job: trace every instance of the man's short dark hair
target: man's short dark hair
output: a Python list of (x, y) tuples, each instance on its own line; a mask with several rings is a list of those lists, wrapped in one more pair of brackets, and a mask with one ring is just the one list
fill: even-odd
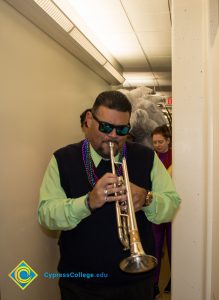
[(92, 113), (95, 114), (100, 106), (104, 106), (110, 109), (113, 109), (122, 112), (129, 112), (129, 114), (131, 114), (132, 108), (131, 104), (125, 94), (122, 93), (118, 91), (105, 91), (98, 95), (95, 101), (92, 109)]
[(90, 107), (89, 109), (86, 109), (80, 116), (80, 120), (81, 126), (82, 128), (85, 124), (85, 127), (86, 125), (85, 121), (86, 123), (86, 116), (87, 112), (91, 112), (91, 111)]

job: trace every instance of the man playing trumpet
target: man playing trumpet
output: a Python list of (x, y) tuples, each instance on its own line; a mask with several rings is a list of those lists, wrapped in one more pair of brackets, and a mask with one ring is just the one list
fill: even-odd
[[(115, 202), (127, 206), (127, 185), (119, 184), (119, 177), (123, 175), (122, 162), (125, 158), (129, 175), (131, 196), (134, 210), (134, 216), (137, 226), (142, 248), (152, 258), (154, 254), (154, 243), (151, 222), (157, 223), (168, 222), (173, 218), (180, 203), (180, 198), (176, 192), (172, 181), (164, 166), (153, 151), (139, 144), (126, 142), (130, 127), (131, 104), (125, 95), (117, 91), (108, 91), (98, 95), (91, 111), (87, 113), (87, 138), (79, 143), (69, 145), (56, 151), (49, 164), (41, 187), (38, 213), (40, 225), (52, 230), (62, 230), (59, 241), (60, 253), (60, 259), (58, 269), (61, 276), (59, 282), (62, 300), (93, 299), (123, 299), (153, 300), (153, 292), (154, 269), (150, 268), (145, 272), (127, 272), (119, 268), (120, 262), (130, 255), (129, 250), (124, 251), (124, 246), (118, 238), (118, 223)], [(117, 166), (115, 172), (112, 172), (112, 160), (110, 153), (109, 142), (113, 143), (113, 155)], [(84, 276), (73, 276), (76, 274), (84, 274)], [(130, 225), (128, 220), (128, 232)], [(99, 274), (105, 274), (102, 278)]]

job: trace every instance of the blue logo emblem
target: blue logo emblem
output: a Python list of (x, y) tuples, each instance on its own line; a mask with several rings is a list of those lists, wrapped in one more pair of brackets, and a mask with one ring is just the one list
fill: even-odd
[(23, 260), (11, 271), (11, 272), (8, 276), (23, 290), (39, 275)]

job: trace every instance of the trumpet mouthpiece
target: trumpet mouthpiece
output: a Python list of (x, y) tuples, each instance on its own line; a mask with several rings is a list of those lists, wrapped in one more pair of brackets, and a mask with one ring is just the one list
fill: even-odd
[(109, 146), (113, 146), (115, 144), (111, 141), (109, 141)]

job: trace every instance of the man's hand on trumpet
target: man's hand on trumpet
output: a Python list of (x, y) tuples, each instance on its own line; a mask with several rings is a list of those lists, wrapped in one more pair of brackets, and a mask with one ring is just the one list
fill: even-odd
[[(126, 188), (124, 184), (121, 184), (121, 182), (117, 176), (111, 173), (106, 173), (103, 177), (99, 179), (97, 183), (89, 194), (88, 200), (89, 202), (89, 207), (94, 210), (103, 206), (107, 202), (113, 202), (118, 201), (122, 202), (127, 201)], [(140, 187), (130, 182), (130, 185), (133, 202), (134, 207), (135, 211), (139, 211), (143, 206), (151, 204), (150, 203), (146, 203), (147, 193), (146, 189)]]
[(133, 203), (135, 211), (139, 211), (142, 207), (146, 205), (150, 205), (150, 204), (152, 200), (147, 202), (147, 198), (148, 192), (147, 190), (136, 185), (130, 182), (131, 193), (132, 195)]
[(89, 207), (93, 210), (94, 210), (103, 206), (106, 202), (121, 201), (127, 201), (126, 190), (125, 185), (120, 183), (120, 179), (115, 175), (111, 173), (107, 173), (101, 178), (100, 178), (96, 184), (93, 189), (89, 194), (88, 200), (89, 202)]

